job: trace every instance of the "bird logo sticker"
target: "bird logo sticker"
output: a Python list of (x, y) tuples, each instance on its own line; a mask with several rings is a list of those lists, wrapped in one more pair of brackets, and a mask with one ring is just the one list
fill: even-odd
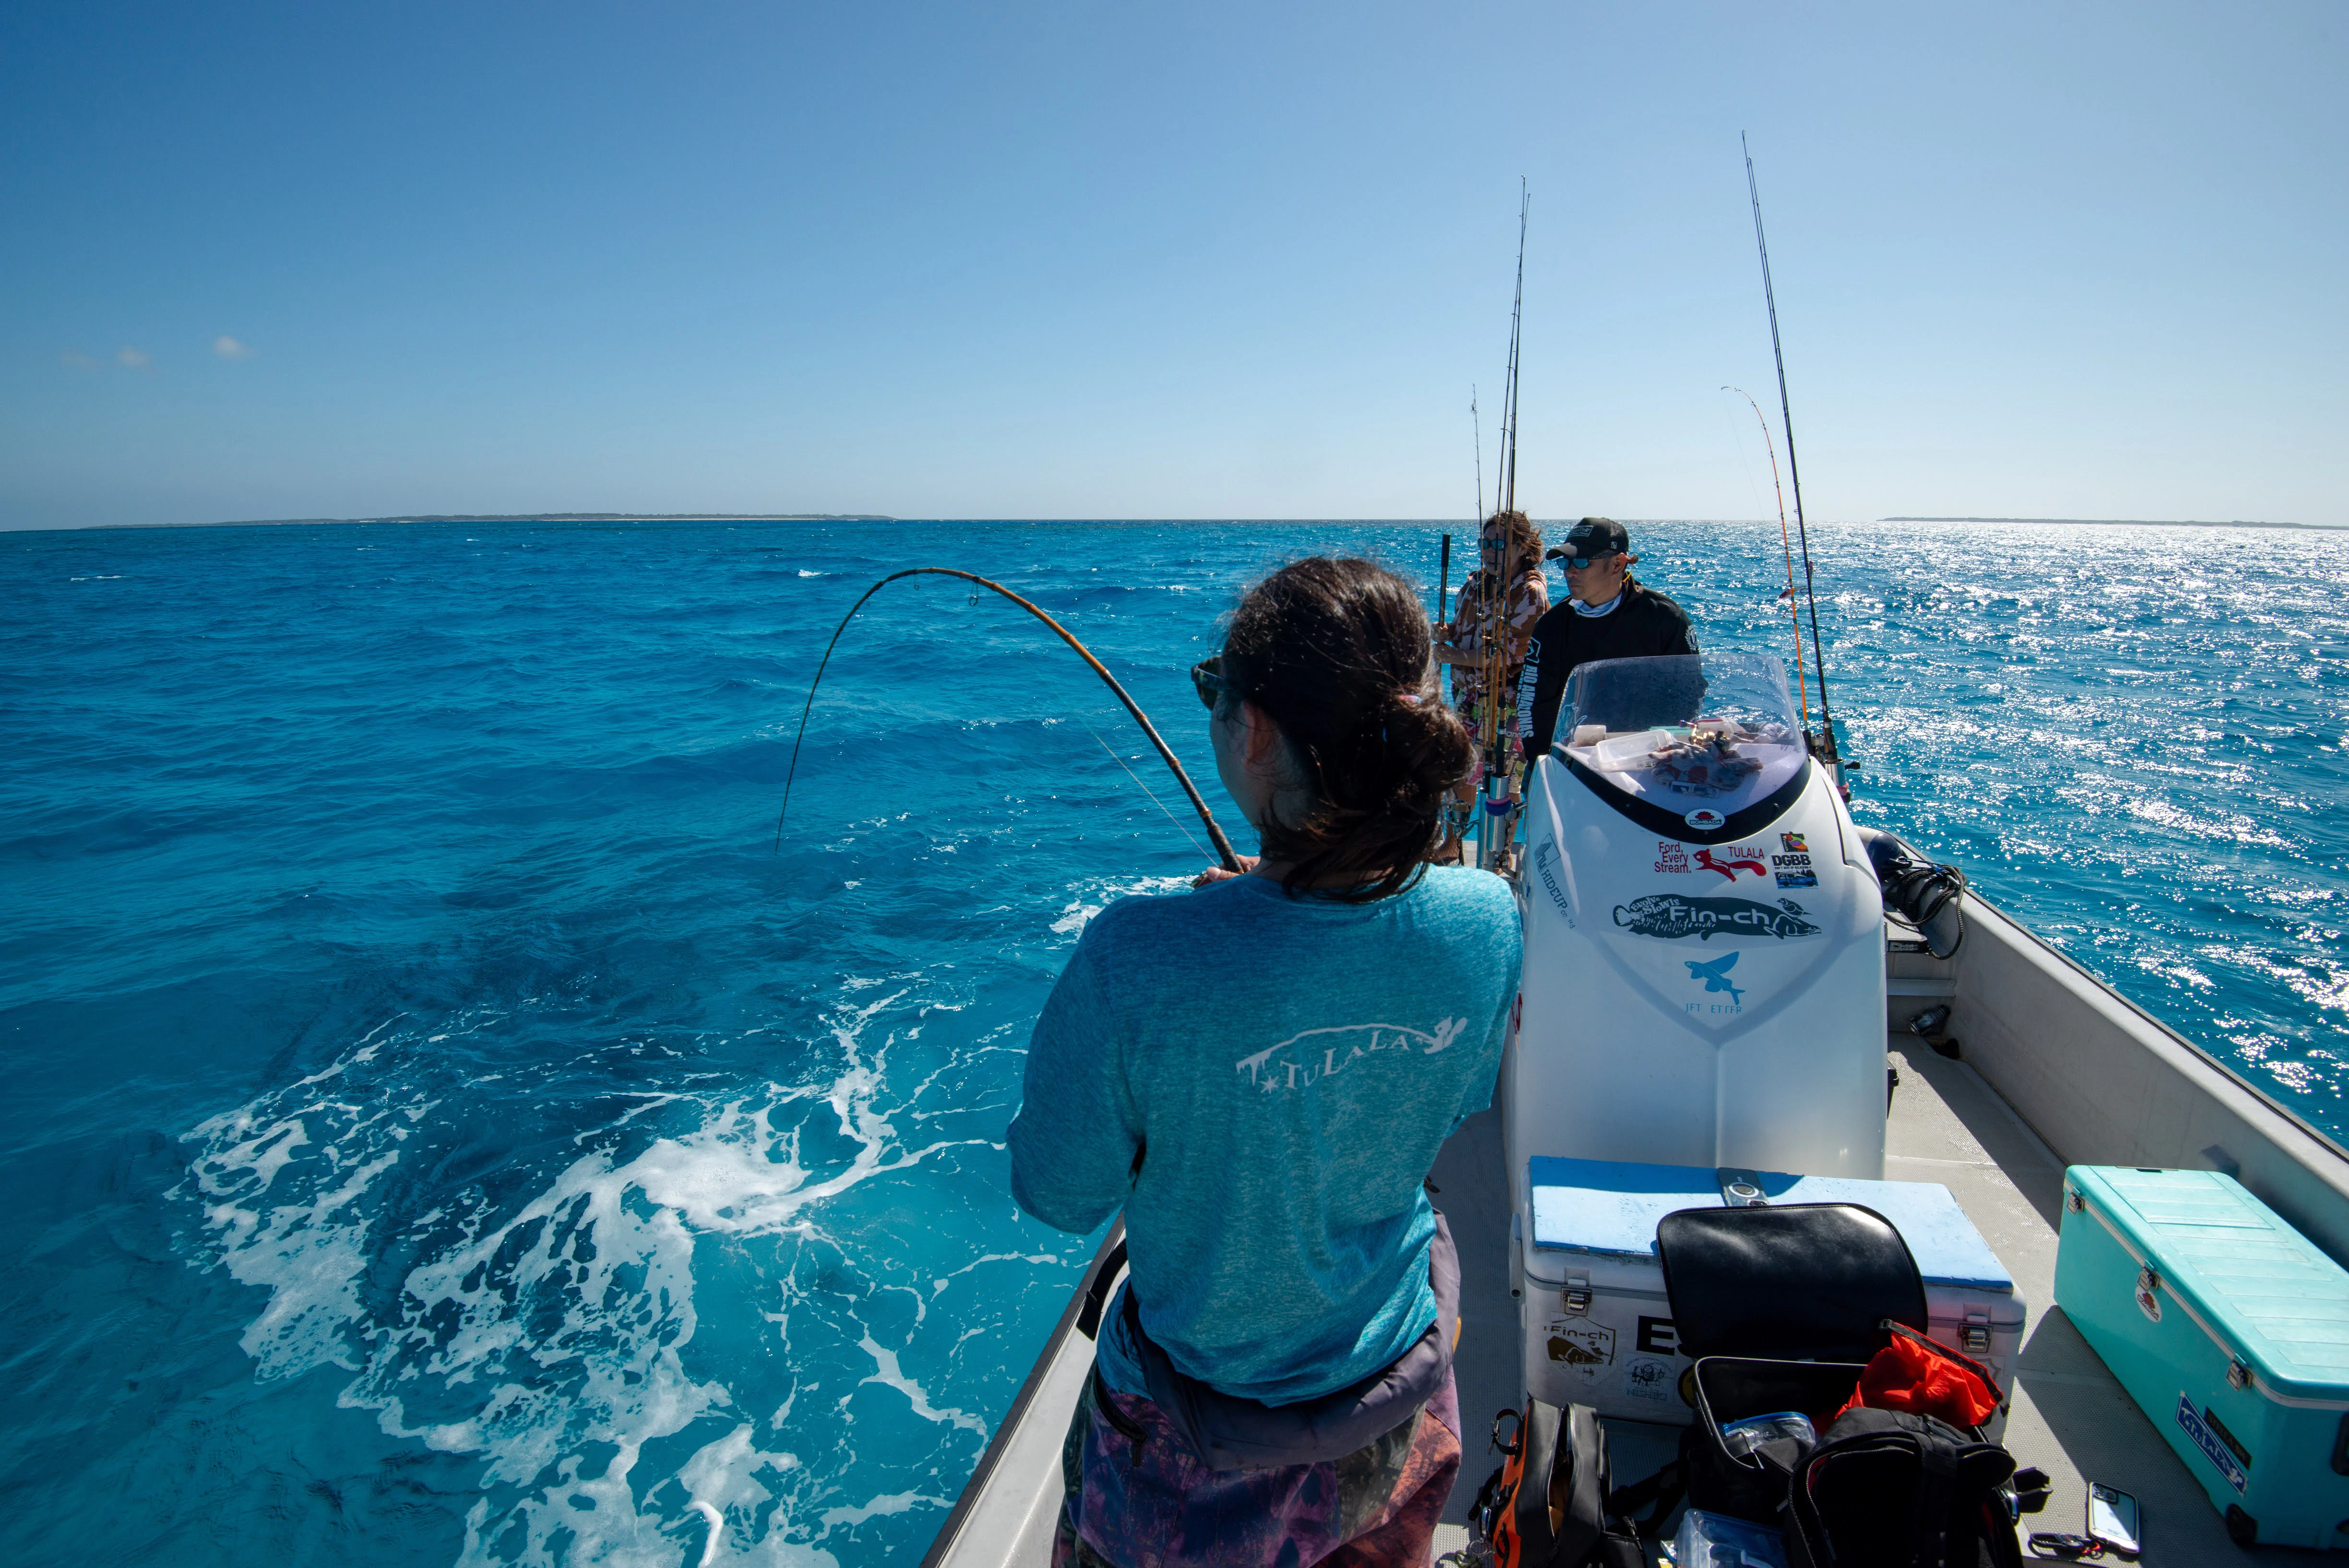
[(1727, 972), (1735, 966), (1740, 954), (1733, 950), (1718, 959), (1711, 961), (1684, 961), (1692, 980), (1703, 980), (1707, 994), (1725, 992), (1730, 995), (1732, 1008), (1742, 1005), (1743, 990), (1731, 983)]

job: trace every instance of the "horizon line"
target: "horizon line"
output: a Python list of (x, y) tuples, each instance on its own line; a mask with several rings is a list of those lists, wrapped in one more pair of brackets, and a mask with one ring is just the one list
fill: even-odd
[[(370, 516), (211, 520), (199, 522), (102, 523), (22, 527), (0, 524), (0, 532), (17, 533), (149, 530), (197, 528), (397, 525), (421, 524), (494, 524), (540, 523), (926, 523), (982, 524), (1054, 524), (1221, 525), (1253, 524), (1286, 525), (1475, 526), (1474, 519), (1417, 517), (1071, 516), (1056, 517), (905, 517), (877, 514), (785, 513), (731, 514), (710, 512), (645, 513), (543, 511), (512, 514), (383, 514)], [(1859, 518), (1821, 519), (1822, 526), (1847, 526), (1872, 523), (2087, 526), (2186, 527), (2343, 531), (2348, 524), (2243, 519), (2225, 520), (1898, 514)], [(1764, 525), (1770, 518), (1629, 517), (1623, 520), (1647, 527), (1693, 524)], [(1545, 525), (1569, 524), (1578, 519), (1563, 516), (1532, 520)]]

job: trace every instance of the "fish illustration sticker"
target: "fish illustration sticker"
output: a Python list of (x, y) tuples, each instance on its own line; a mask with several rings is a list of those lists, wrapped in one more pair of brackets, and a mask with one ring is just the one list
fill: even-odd
[(1727, 897), (1691, 898), (1677, 894), (1658, 894), (1639, 898), (1612, 909), (1613, 924), (1636, 934), (1673, 940), (1693, 936), (1704, 941), (1718, 934), (1737, 937), (1769, 937), (1779, 940), (1819, 935), (1821, 928), (1808, 919), (1801, 904), (1781, 898), (1775, 908), (1751, 899)]
[(1586, 1322), (1558, 1322), (1549, 1324), (1547, 1347), (1550, 1360), (1590, 1370), (1612, 1364), (1615, 1356), (1615, 1337), (1613, 1329)]

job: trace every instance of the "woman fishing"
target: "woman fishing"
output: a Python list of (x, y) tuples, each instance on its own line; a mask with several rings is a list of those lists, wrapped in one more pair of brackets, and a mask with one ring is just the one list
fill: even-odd
[[(1480, 751), (1491, 701), (1500, 702), (1495, 755), (1513, 769), (1517, 753), (1515, 693), (1533, 629), (1550, 607), (1542, 564), (1542, 538), (1525, 513), (1508, 510), (1488, 516), (1480, 532), (1480, 563), (1459, 589), (1449, 633), (1437, 643), (1435, 659), (1453, 668), (1453, 701)], [(1486, 686), (1492, 633), (1497, 622), (1501, 649), (1500, 682), (1497, 700)], [(1473, 764), (1456, 798), (1464, 805), (1472, 803), (1482, 768)], [(1456, 859), (1459, 840), (1448, 837), (1438, 859)]]
[(1429, 865), (1443, 802), (1473, 755), (1466, 730), (1435, 689), (1428, 623), (1409, 584), (1366, 560), (1310, 558), (1278, 570), (1244, 597), (1220, 653), (1194, 670), (1220, 776), (1262, 844), (1240, 873), (1209, 871), (1192, 892), (1116, 901), (1089, 925), (1038, 1020), (1009, 1142), (1015, 1200), (1046, 1223), (1081, 1234), (1124, 1210), (1131, 1273), (1102, 1321), (1095, 1370), (1068, 1434), (1055, 1563), (1423, 1563), (1461, 1461), (1451, 1355), (1456, 1328), (1457, 1262), (1423, 1183), (1446, 1135), (1491, 1099), (1520, 951), (1517, 911), (1502, 878)]

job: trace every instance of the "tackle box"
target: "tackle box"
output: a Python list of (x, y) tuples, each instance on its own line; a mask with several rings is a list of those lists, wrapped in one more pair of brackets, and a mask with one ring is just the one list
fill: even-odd
[(2236, 1541), (2320, 1547), (2349, 1546), (2349, 1274), (2234, 1180), (2218, 1172), (2080, 1166), (2066, 1170), (2055, 1282), (2056, 1302), (2203, 1487)]
[[(2002, 1395), (2009, 1394), (2026, 1314), (2011, 1276), (1944, 1186), (1937, 1183), (1886, 1181), (1535, 1156), (1528, 1163), (1531, 1215), (1513, 1217), (1513, 1285), (1519, 1293), (1521, 1344), (1527, 1390), (1544, 1402), (1588, 1404), (1609, 1417), (1686, 1426), (1694, 1415), (1686, 1376), (1694, 1364), (1679, 1349), (1656, 1248), (1657, 1222), (1675, 1210), (1759, 1204), (1852, 1202), (1881, 1213), (1899, 1230), (1925, 1279), (1931, 1335), (1990, 1366)], [(2004, 1405), (1988, 1429), (2003, 1429)]]

